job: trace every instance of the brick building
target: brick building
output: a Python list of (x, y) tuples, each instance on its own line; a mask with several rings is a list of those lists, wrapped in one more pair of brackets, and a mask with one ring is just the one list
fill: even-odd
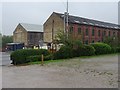
[[(104, 38), (109, 37), (117, 37), (119, 33), (118, 32), (120, 31), (120, 27), (116, 24), (115, 24), (104, 22), (99, 21), (85, 18), (80, 17), (76, 16), (69, 15), (68, 20), (68, 30), (69, 30), (68, 32), (72, 33), (72, 35), (76, 40), (76, 38), (80, 40), (84, 43), (87, 44), (97, 42), (102, 42)], [(64, 14), (53, 12), (51, 15), (46, 21), (43, 26), (44, 26), (44, 42), (49, 43), (51, 43), (55, 38), (58, 32), (59, 34), (60, 30), (64, 30)]]
[(39, 45), (39, 41), (42, 40), (43, 40), (43, 29), (42, 25), (31, 24), (23, 23), (19, 23), (16, 28), (14, 32), (13, 33), (13, 42), (16, 43), (24, 43), (26, 47), (27, 46), (34, 46)]

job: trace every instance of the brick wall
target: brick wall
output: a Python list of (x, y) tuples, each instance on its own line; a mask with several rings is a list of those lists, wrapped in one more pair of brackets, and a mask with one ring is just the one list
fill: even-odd
[[(118, 34), (118, 30), (112, 29), (108, 29), (94, 26), (83, 25), (73, 24), (69, 24), (69, 27), (72, 26), (74, 30), (73, 34), (74, 38), (76, 38), (80, 40), (85, 43), (88, 39), (88, 43), (92, 43), (92, 41), (97, 42), (102, 42), (104, 38), (108, 37), (109, 35), (109, 30), (110, 32), (110, 37), (113, 37), (113, 33), (115, 32), (115, 36), (119, 35)], [(81, 35), (76, 34), (78, 33), (78, 27), (81, 27)], [(92, 36), (92, 29), (94, 29), (94, 36)], [(88, 29), (88, 35), (86, 35), (86, 29)], [(103, 34), (105, 30), (106, 34), (105, 37)], [(100, 35), (99, 37), (98, 33), (100, 29)]]
[[(73, 32), (72, 37), (75, 39), (81, 40), (84, 44), (88, 39), (88, 43), (92, 43), (93, 41), (96, 42), (101, 41), (99, 42), (103, 41), (103, 36), (106, 37), (108, 37), (109, 33), (109, 30), (111, 34), (111, 38), (113, 36), (113, 32), (115, 32), (116, 37), (118, 33), (118, 31), (114, 29), (108, 29), (100, 27), (87, 25), (82, 25), (69, 23), (68, 29), (69, 28), (72, 26), (73, 28)], [(52, 42), (52, 36), (53, 38), (54, 39), (58, 32), (59, 33), (61, 29), (63, 32), (64, 28), (64, 21), (58, 16), (54, 13), (47, 19), (47, 20), (44, 24), (44, 42)], [(81, 27), (81, 34), (78, 34), (78, 27)], [(88, 32), (89, 32), (87, 36), (86, 35), (86, 28), (88, 28)], [(92, 36), (92, 29), (94, 29), (94, 36)], [(106, 31), (106, 35), (105, 36), (103, 35), (104, 31)], [(98, 32), (100, 29), (100, 36), (98, 36)], [(54, 24), (53, 22), (54, 20)]]

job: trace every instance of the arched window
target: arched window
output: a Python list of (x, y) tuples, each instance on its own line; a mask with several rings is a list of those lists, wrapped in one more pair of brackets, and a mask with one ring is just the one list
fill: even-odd
[(103, 35), (106, 36), (106, 32), (105, 30)]
[(92, 36), (94, 36), (94, 29), (92, 29)]
[(86, 28), (86, 36), (88, 36), (88, 28)]
[(78, 27), (78, 34), (81, 34), (81, 27)]
[(92, 43), (94, 43), (94, 40), (92, 40)]
[(109, 38), (111, 36), (111, 32), (109, 30)]
[(100, 36), (100, 32), (101, 33), (99, 29), (98, 34), (98, 36)]
[(87, 41), (86, 39), (85, 44), (88, 44), (88, 40)]
[(73, 33), (73, 26), (70, 26), (69, 32), (72, 33)]
[(115, 36), (115, 32), (113, 32), (113, 36)]

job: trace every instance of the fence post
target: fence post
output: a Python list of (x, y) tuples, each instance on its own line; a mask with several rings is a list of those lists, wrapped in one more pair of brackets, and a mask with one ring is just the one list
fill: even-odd
[(42, 53), (41, 58), (41, 65), (43, 66), (44, 59), (44, 55)]

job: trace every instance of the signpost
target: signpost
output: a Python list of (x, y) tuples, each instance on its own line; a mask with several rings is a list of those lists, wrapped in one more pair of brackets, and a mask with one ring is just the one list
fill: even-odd
[[(44, 59), (44, 55), (42, 53), (41, 58), (41, 65), (43, 66)], [(43, 43), (43, 40), (40, 40), (39, 43), (39, 48), (40, 46), (42, 50)]]
[(44, 59), (44, 55), (42, 53), (41, 58), (41, 65), (43, 66)]

